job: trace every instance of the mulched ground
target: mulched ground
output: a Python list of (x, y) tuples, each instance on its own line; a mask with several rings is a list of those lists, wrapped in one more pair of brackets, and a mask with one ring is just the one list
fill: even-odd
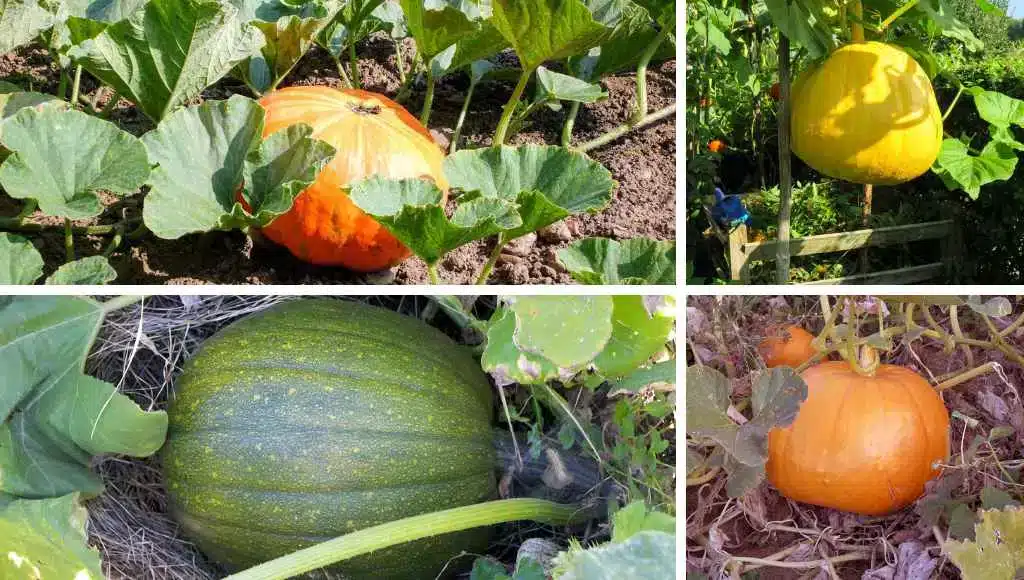
[[(675, 239), (676, 136), (674, 116), (666, 120), (631, 134), (589, 154), (608, 168), (619, 185), (608, 208), (598, 214), (573, 217), (536, 235), (523, 236), (505, 253), (491, 277), (491, 284), (560, 284), (572, 282), (554, 258), (556, 251), (579, 239), (590, 237)], [(113, 254), (111, 262), (119, 274), (117, 284), (288, 284), (383, 283), (426, 284), (426, 266), (414, 257), (391, 271), (362, 275), (342, 269), (312, 266), (295, 260), (286, 250), (259, 239), (252, 245), (241, 232), (218, 232), (168, 241), (149, 235), (125, 245)], [(582, 107), (576, 123), (576, 143), (597, 137), (627, 119), (633, 102), (635, 77), (627, 74), (605, 78), (608, 100)], [(59, 77), (44, 48), (26, 47), (0, 57), (0, 79), (55, 94)], [(464, 128), (462, 147), (488, 145), (512, 86), (502, 83), (484, 83), (477, 88)], [(392, 42), (377, 36), (360, 45), (360, 69), (365, 89), (394, 97), (400, 86)], [(451, 75), (438, 83), (430, 126), (432, 130), (450, 139), (469, 80), (462, 75)], [(472, 283), (493, 247), (493, 240), (484, 240), (453, 251), (439, 266), (442, 279), (451, 283)], [(314, 47), (280, 85), (341, 85), (334, 63), (326, 52)], [(546, 110), (538, 112), (510, 144), (558, 143), (565, 113)], [(651, 67), (648, 73), (649, 107), (652, 112), (675, 101), (676, 61), (670, 61)], [(139, 136), (154, 127), (130, 102), (122, 100), (112, 117), (122, 128)], [(62, 234), (56, 233), (33, 237), (46, 262), (47, 275), (65, 260)], [(236, 93), (250, 95), (243, 84), (227, 78), (206, 90), (203, 99), (222, 99)], [(102, 217), (75, 224), (112, 223), (126, 212), (140, 212), (141, 194), (127, 199), (129, 205), (110, 208)], [(101, 252), (105, 238), (75, 239), (80, 257)], [(81, 92), (92, 99), (99, 84), (85, 72)], [(18, 205), (5, 197), (0, 199), (0, 216), (16, 215)], [(416, 114), (422, 103), (422, 89), (405, 105)], [(105, 104), (105, 94), (97, 102)]]
[[(715, 580), (733, 577), (725, 569), (733, 557), (761, 558), (789, 551), (781, 560), (790, 563), (840, 558), (856, 552), (869, 552), (868, 559), (835, 562), (831, 570), (825, 565), (800, 570), (765, 565), (745, 576), (762, 580), (828, 580), (833, 578), (871, 580), (925, 580), (961, 578), (956, 567), (941, 553), (939, 538), (960, 536), (951, 528), (972, 532), (973, 521), (954, 523), (943, 515), (934, 527), (921, 513), (938, 498), (940, 488), (965, 501), (972, 512), (979, 508), (979, 493), (986, 485), (1019, 497), (1019, 484), (1006, 481), (1006, 469), (1016, 473), (1022, 465), (1020, 449), (1024, 441), (1024, 411), (1018, 389), (1024, 382), (1024, 369), (1002, 352), (972, 347), (973, 365), (962, 348), (948, 352), (940, 342), (923, 337), (909, 345), (898, 343), (882, 362), (907, 366), (931, 380), (994, 361), (1002, 372), (989, 373), (943, 391), (943, 398), (951, 414), (952, 456), (918, 502), (888, 517), (868, 517), (797, 503), (784, 498), (766, 481), (739, 499), (727, 498), (724, 475), (686, 487), (686, 574), (702, 573)], [(734, 404), (749, 396), (753, 374), (764, 367), (755, 349), (772, 325), (797, 324), (816, 334), (824, 325), (817, 297), (690, 297), (687, 310), (688, 365), (695, 364), (694, 351), (703, 361), (731, 377)], [(959, 322), (966, 336), (988, 341), (988, 330), (982, 319), (965, 307), (959, 307)], [(973, 455), (964, 453), (976, 436), (986, 437), (995, 426), (1010, 427), (1014, 433)], [(1011, 316), (992, 319), (997, 329), (1004, 329), (1024, 312), (1024, 303), (1016, 302)], [(1024, 352), (1024, 332), (1017, 328), (1005, 337), (1006, 343), (1018, 353)], [(947, 308), (930, 307), (936, 323), (949, 332), (951, 326)], [(695, 449), (694, 441), (688, 438), (688, 447)]]

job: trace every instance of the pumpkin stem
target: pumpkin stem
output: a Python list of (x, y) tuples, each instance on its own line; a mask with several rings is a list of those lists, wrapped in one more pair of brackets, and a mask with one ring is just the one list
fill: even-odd
[(863, 18), (863, 8), (861, 0), (854, 0), (851, 7), (851, 38), (853, 42), (864, 42), (865, 40), (864, 31), (862, 22)]
[(379, 115), (382, 109), (379, 103), (358, 103), (350, 106), (350, 109), (357, 114), (372, 115)]
[(858, 358), (853, 368), (860, 374), (867, 375), (873, 375), (880, 365), (880, 361), (879, 356), (876, 350), (870, 346), (866, 345), (861, 345)]

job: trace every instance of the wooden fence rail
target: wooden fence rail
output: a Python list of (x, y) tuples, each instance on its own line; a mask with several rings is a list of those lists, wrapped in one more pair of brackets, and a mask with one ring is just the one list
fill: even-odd
[[(810, 282), (806, 284), (907, 284), (943, 277), (952, 277), (959, 252), (959, 233), (952, 219), (916, 224), (893, 226), (820, 235), (791, 239), (788, 243), (790, 256), (804, 256), (824, 253), (843, 252), (870, 247), (884, 246), (939, 239), (942, 243), (942, 261), (923, 265)], [(787, 243), (780, 241), (748, 241), (747, 226), (741, 225), (729, 233), (729, 249), (732, 280), (750, 284), (750, 262), (755, 261), (775, 261), (780, 245)]]

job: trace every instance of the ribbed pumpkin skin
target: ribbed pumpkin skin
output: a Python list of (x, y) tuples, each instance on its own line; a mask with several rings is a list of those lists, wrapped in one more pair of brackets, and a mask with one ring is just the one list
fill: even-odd
[[(493, 499), (496, 491), (489, 382), (469, 353), (434, 328), (391, 311), (337, 300), (318, 299), (283, 303), (228, 326), (206, 342), (182, 373), (169, 408), (169, 433), (162, 457), (172, 513), (205, 554), (234, 571), (355, 530), (409, 516)], [(478, 529), (396, 547), (344, 563), (337, 568), (351, 578), (433, 579), (449, 558), (464, 550), (482, 552), (487, 548), (488, 530)]]
[(799, 326), (791, 325), (784, 328), (775, 328), (770, 330), (768, 336), (758, 345), (758, 351), (768, 368), (783, 366), (798, 367), (815, 356), (817, 352), (812, 343), (814, 336)]
[(768, 480), (785, 496), (796, 501), (867, 515), (885, 515), (908, 505), (923, 493), (925, 483), (939, 472), (931, 466), (949, 455), (949, 415), (940, 397), (924, 378), (907, 368), (881, 364), (873, 377), (864, 377), (855, 372), (845, 360), (814, 365), (801, 374), (808, 387), (808, 397), (802, 404), (795, 420), (789, 427), (773, 429), (769, 434)]
[(410, 251), (377, 222), (357, 207), (343, 190), (352, 183), (375, 175), (397, 179), (429, 177), (444, 191), (448, 190), (442, 167), (445, 155), (432, 139), (429, 131), (402, 107), (382, 95), (360, 90), (342, 90), (319, 86), (286, 88), (269, 93), (259, 101), (266, 110), (264, 137), (296, 123), (305, 123), (313, 128), (312, 136), (328, 143), (337, 149), (337, 154), (312, 185), (297, 197), (291, 210), (262, 229), (269, 239), (288, 248), (296, 257), (313, 264), (345, 267), (359, 271), (376, 271), (394, 266), (410, 255)]
[(825, 61), (802, 72), (792, 86), (791, 149), (798, 157), (821, 174), (857, 183), (887, 185), (909, 181), (928, 171), (938, 154), (942, 139), (942, 118), (929, 78), (914, 59), (899, 48), (879, 42), (859, 42), (845, 45), (833, 52)]

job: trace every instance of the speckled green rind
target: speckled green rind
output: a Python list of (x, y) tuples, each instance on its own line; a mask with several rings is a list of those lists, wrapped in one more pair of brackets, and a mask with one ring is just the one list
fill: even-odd
[[(172, 512), (205, 554), (232, 569), (245, 568), (347, 532), (409, 516), (484, 501), (495, 495), (491, 397), (488, 380), (468, 351), (431, 326), (391, 311), (339, 300), (317, 299), (282, 303), (231, 325), (206, 341), (179, 378), (169, 409), (169, 434), (162, 456)], [(482, 552), (487, 546), (487, 530), (473, 530), (396, 547), (343, 563), (338, 569), (350, 578), (431, 579), (460, 551)]]

